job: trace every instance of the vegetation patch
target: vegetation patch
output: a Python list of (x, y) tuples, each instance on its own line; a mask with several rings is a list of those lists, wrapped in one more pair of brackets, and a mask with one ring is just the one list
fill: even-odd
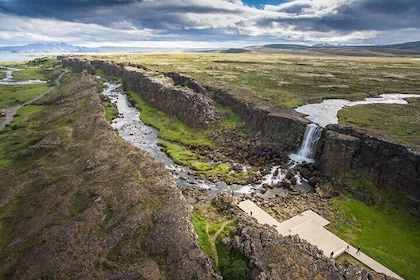
[(49, 88), (49, 84), (34, 84), (32, 85), (0, 85), (0, 108), (4, 108), (17, 105), (22, 104), (33, 99), (39, 95), (44, 92)]
[(143, 55), (107, 56), (107, 59), (120, 63), (128, 62), (145, 65), (150, 68), (166, 72), (176, 71), (196, 79), (201, 83), (230, 90), (245, 100), (251, 101), (257, 105), (281, 105), (294, 107), (309, 103), (318, 102), (328, 98), (361, 99), (385, 93), (403, 92), (408, 93), (418, 93), (418, 83), (420, 79), (418, 72), (420, 62), (409, 58), (391, 57), (353, 57), (331, 56), (307, 56), (276, 53), (277, 54), (258, 54), (254, 53), (234, 54), (201, 53), (199, 54), (155, 54)]
[(420, 125), (420, 98), (408, 99), (409, 104), (377, 104), (359, 105), (345, 108), (339, 111), (338, 115), (340, 123), (344, 123), (349, 124), (359, 129), (366, 131), (372, 131), (377, 134), (389, 136), (402, 142), (410, 147), (417, 149), (420, 149)]
[(231, 240), (232, 238), (231, 230), (235, 225), (233, 221), (218, 213), (213, 208), (205, 210), (195, 210), (192, 216), (192, 222), (198, 235), (199, 246), (205, 254), (211, 258), (213, 264), (213, 268), (218, 274), (222, 275), (224, 279), (229, 280), (249, 279), (249, 277), (251, 270), (247, 265), (248, 259), (235, 249), (233, 248), (231, 244), (224, 244), (221, 239), (224, 238)]
[(118, 113), (118, 109), (109, 102), (107, 101), (106, 101), (102, 103), (105, 109), (105, 117), (108, 122), (110, 122), (117, 117)]
[(181, 121), (171, 116), (148, 105), (140, 96), (140, 95), (134, 92), (128, 92), (129, 96), (134, 100), (136, 108), (138, 108), (141, 112), (140, 118), (144, 123), (153, 127), (159, 130), (159, 137), (164, 140), (178, 143), (183, 145), (204, 146), (211, 146), (212, 143), (200, 130), (191, 128)]
[(404, 203), (400, 201), (396, 209), (395, 204), (383, 203), (373, 206), (369, 206), (358, 200), (347, 198), (337, 198), (333, 200), (333, 206), (336, 212), (336, 217), (330, 226), (331, 231), (355, 247), (360, 247), (363, 252), (406, 279), (416, 279), (420, 273), (420, 268), (418, 265), (420, 262), (420, 236), (418, 232), (420, 228), (420, 223), (419, 219), (409, 214)]

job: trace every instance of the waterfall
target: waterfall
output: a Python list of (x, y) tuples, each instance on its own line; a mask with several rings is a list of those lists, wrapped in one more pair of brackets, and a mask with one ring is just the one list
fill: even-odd
[(316, 154), (316, 147), (322, 133), (322, 127), (319, 126), (313, 123), (307, 125), (304, 136), (301, 146), (298, 151), (298, 155), (310, 159), (314, 159), (314, 158)]
[(302, 162), (304, 161), (309, 162), (313, 162), (316, 154), (316, 147), (319, 140), (321, 136), (323, 128), (316, 124), (312, 123), (307, 125), (302, 142), (301, 146), (296, 154), (291, 154), (290, 157), (293, 161), (298, 162)]

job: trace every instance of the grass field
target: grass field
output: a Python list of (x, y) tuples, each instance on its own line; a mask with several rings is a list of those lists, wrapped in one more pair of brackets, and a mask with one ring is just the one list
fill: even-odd
[(291, 107), (296, 107), (308, 103), (318, 102), (327, 98), (335, 98), (358, 99), (374, 96), (384, 93), (420, 93), (418, 86), (420, 79), (420, 61), (415, 59), (394, 57), (390, 58), (319, 56), (301, 56), (285, 54), (233, 54), (201, 53), (199, 54), (156, 54), (134, 55), (104, 56), (103, 58), (122, 63), (127, 62), (142, 64), (153, 69), (164, 71), (175, 71), (192, 77), (203, 83), (220, 88), (227, 88), (243, 98), (257, 104), (270, 105), (283, 105)]
[(3, 108), (20, 104), (22, 104), (33, 99), (34, 98), (44, 92), (49, 88), (49, 84), (34, 84), (32, 85), (0, 85), (0, 108)]
[(418, 234), (420, 227), (420, 223), (419, 219), (410, 215), (407, 211), (390, 207), (385, 204), (373, 206), (368, 206), (358, 200), (350, 199), (333, 199), (333, 205), (336, 210), (337, 218), (331, 226), (331, 231), (348, 242), (356, 248), (360, 246), (364, 253), (391, 269), (404, 278), (408, 280), (416, 280), (420, 274), (420, 235)]
[(408, 99), (409, 104), (404, 105), (392, 104), (379, 104), (359, 105), (342, 109), (338, 114), (339, 118), (339, 122), (350, 124), (353, 126), (366, 131), (370, 131), (391, 137), (415, 149), (420, 150), (420, 98)]

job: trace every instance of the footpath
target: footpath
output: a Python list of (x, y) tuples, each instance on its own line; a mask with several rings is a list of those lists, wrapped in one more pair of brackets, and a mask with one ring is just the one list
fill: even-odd
[(250, 200), (246, 200), (239, 203), (238, 207), (246, 213), (254, 218), (261, 224), (266, 224), (275, 228), (283, 236), (292, 235), (298, 235), (301, 239), (305, 239), (311, 244), (316, 246), (323, 251), (325, 256), (335, 258), (344, 253), (347, 253), (377, 272), (399, 279), (403, 279), (403, 278), (357, 249), (347, 243), (323, 227), (329, 224), (329, 221), (312, 211), (308, 210), (281, 223), (276, 220), (270, 215)]

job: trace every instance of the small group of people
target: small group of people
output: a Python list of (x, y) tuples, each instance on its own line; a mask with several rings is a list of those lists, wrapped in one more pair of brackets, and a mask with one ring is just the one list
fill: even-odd
[[(358, 246), (356, 253), (356, 254), (360, 254), (360, 252), (361, 248), (359, 247)], [(346, 250), (344, 251), (349, 252), (350, 250), (350, 245), (347, 245)], [(330, 257), (333, 257), (334, 255), (334, 251), (332, 251), (330, 255)]]

